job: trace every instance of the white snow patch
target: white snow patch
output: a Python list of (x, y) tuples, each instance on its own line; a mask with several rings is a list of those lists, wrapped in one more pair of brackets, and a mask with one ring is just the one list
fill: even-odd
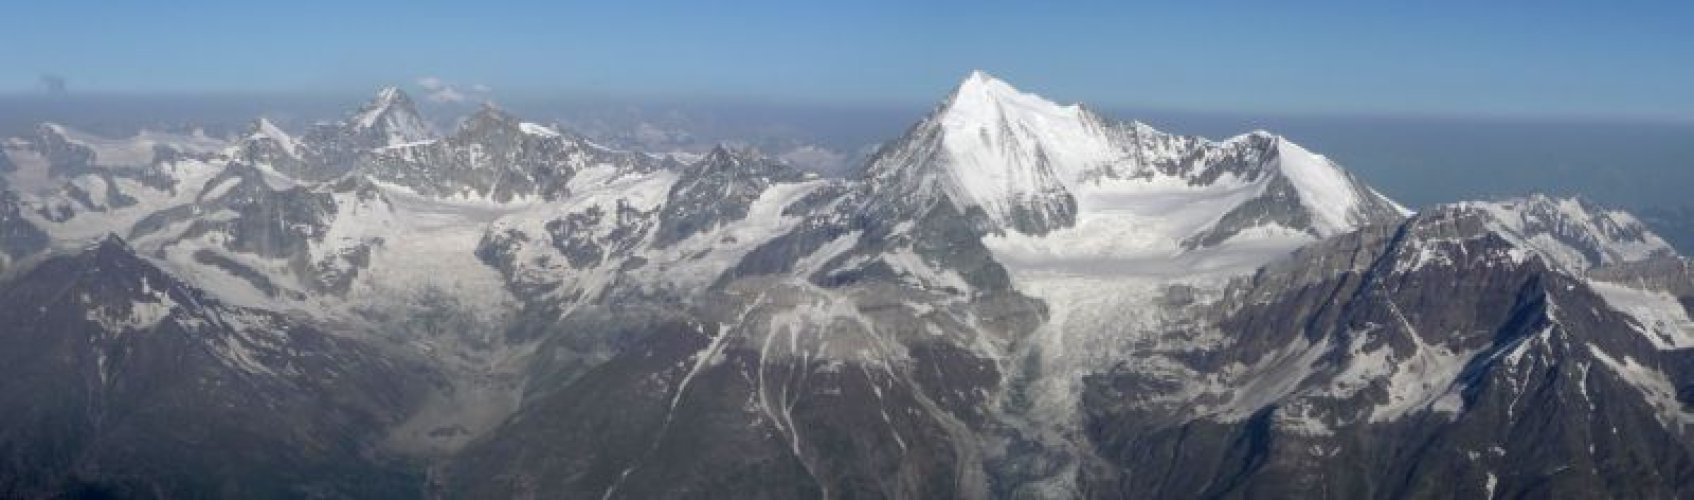
[(925, 288), (949, 288), (962, 293), (968, 293), (973, 289), (964, 278), (954, 270), (941, 268), (932, 264), (926, 259), (909, 248), (902, 248), (886, 252), (880, 259), (897, 272), (909, 283)]
[(7, 145), (1, 150), (17, 169), (7, 174), (10, 189), (22, 194), (38, 194), (50, 191), (59, 187), (57, 180), (50, 173), (50, 162), (26, 143), (7, 141)]
[(496, 316), (516, 304), (500, 274), (476, 258), (475, 251), (488, 224), (512, 211), (442, 202), (384, 189), (380, 198), (361, 198), (355, 194), (339, 193), (334, 197), (339, 212), (320, 243), (312, 246), (311, 255), (313, 262), (333, 261), (335, 256), (364, 244), (371, 245), (370, 266), (360, 272), (346, 298), (349, 302), (376, 305), (418, 300), (421, 294), (441, 292), (462, 302), (472, 310)]
[(1381, 422), (1397, 420), (1417, 410), (1426, 409), (1451, 413), (1462, 410), (1462, 401), (1447, 396), (1457, 396), (1458, 387), (1457, 380), (1463, 369), (1476, 352), (1455, 352), (1442, 345), (1427, 343), (1394, 301), (1384, 293), (1383, 299), (1402, 326), (1400, 330), (1413, 345), (1413, 352), (1408, 358), (1397, 360), (1391, 366), (1392, 373), (1386, 381), (1387, 401), (1379, 405), (1372, 411), (1371, 422)]
[(837, 237), (796, 262), (793, 267), (793, 274), (802, 277), (810, 276), (821, 270), (823, 266), (831, 260), (854, 247), (862, 235), (862, 231), (856, 230)]
[(1644, 365), (1629, 357), (1619, 360), (1611, 356), (1598, 347), (1590, 344), (1589, 349), (1592, 354), (1622, 379), (1639, 390), (1647, 403), (1657, 410), (1662, 423), (1673, 430), (1680, 430), (1683, 426), (1694, 425), (1694, 415), (1684, 410), (1681, 402), (1678, 398), (1678, 389), (1675, 383), (1663, 372), (1653, 367)]
[(1638, 331), (1658, 348), (1668, 350), (1694, 347), (1694, 319), (1690, 318), (1680, 302), (1668, 293), (1631, 287), (1620, 284), (1593, 280), (1589, 280), (1588, 285), (1603, 298), (1611, 308), (1628, 315), (1639, 322)]
[(648, 284), (661, 284), (677, 290), (696, 290), (707, 286), (759, 245), (785, 234), (801, 221), (800, 217), (782, 215), (786, 208), (830, 181), (814, 180), (771, 185), (750, 205), (744, 218), (693, 235), (682, 241), (661, 249), (650, 248), (639, 254), (649, 262), (643, 268), (629, 271), (640, 282)]
[(105, 138), (59, 125), (47, 125), (71, 143), (87, 146), (94, 154), (94, 163), (99, 166), (118, 168), (123, 167), (141, 167), (151, 165), (155, 158), (155, 147), (163, 146), (193, 154), (207, 154), (219, 152), (228, 146), (227, 141), (206, 136), (203, 131), (197, 130), (187, 134), (143, 130), (133, 137), (117, 139)]
[(255, 137), (267, 138), (275, 142), (289, 155), (298, 158), (299, 156), (296, 142), (292, 137), (266, 118), (260, 118), (257, 125), (257, 130)]
[(232, 176), (224, 179), (216, 184), (205, 187), (200, 195), (200, 200), (214, 200), (222, 197), (228, 193), (229, 191), (242, 182), (241, 178)]
[(547, 126), (529, 122), (521, 122), (519, 125), (522, 132), (528, 134), (546, 138), (555, 138), (563, 136), (559, 131)]
[[(1499, 224), (1493, 228), (1548, 259), (1551, 264), (1579, 275), (1597, 266), (1638, 261), (1657, 255), (1675, 253), (1670, 245), (1625, 211), (1591, 210), (1575, 198), (1554, 198), (1542, 195), (1494, 202), (1463, 202), (1454, 206), (1479, 209), (1489, 214)], [(1581, 240), (1586, 249), (1573, 246), (1569, 239)], [(1635, 230), (1640, 230), (1640, 239), (1635, 239), (1629, 236)], [(1565, 236), (1562, 240), (1554, 231)]]
[(149, 280), (141, 279), (141, 297), (129, 303), (124, 310), (99, 303), (88, 297), (83, 297), (82, 301), (87, 307), (87, 319), (101, 325), (107, 332), (118, 333), (149, 330), (169, 316), (178, 305), (165, 290), (154, 288)]
[(1078, 200), (1079, 214), (1075, 225), (1037, 236), (1011, 232), (982, 239), (998, 261), (1010, 268), (1071, 274), (1181, 277), (1209, 273), (1233, 274), (1248, 271), (1291, 252), (1296, 248), (1315, 240), (1309, 234), (1285, 228), (1269, 226), (1251, 228), (1214, 247), (1190, 251), (1181, 242), (1211, 226), (1223, 212), (1259, 194), (1263, 186), (1234, 184), (1225, 180), (1203, 188), (1168, 179), (1164, 180), (1103, 180), (1083, 190)]
[(30, 194), (23, 192), (23, 218), (48, 233), (56, 249), (79, 248), (108, 234), (126, 235), (142, 218), (164, 209), (194, 203), (197, 192), (190, 186), (202, 186), (223, 169), (223, 165), (195, 160), (187, 160), (156, 165), (150, 168), (176, 179), (181, 188), (173, 190), (161, 190), (127, 177), (113, 177), (109, 184), (97, 176), (81, 176), (71, 181), (89, 191), (95, 202), (103, 205), (106, 189), (114, 189), (136, 200), (136, 204), (122, 208), (100, 207), (96, 210), (87, 211), (76, 209), (70, 219), (60, 222), (41, 217), (36, 208), (81, 207), (69, 199), (62, 191)]

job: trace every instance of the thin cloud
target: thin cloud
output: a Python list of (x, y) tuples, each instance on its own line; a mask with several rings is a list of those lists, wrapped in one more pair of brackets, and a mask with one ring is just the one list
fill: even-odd
[(435, 76), (424, 76), (416, 79), (416, 84), (425, 91), (425, 98), (431, 102), (442, 103), (461, 103), (474, 100), (486, 100), (493, 89), (488, 86), (480, 83), (463, 87)]
[(453, 87), (445, 87), (432, 92), (425, 97), (431, 101), (445, 103), (457, 103), (464, 102), (468, 97)]
[(447, 84), (443, 79), (433, 76), (425, 76), (416, 80), (417, 85), (428, 91), (436, 91), (446, 86)]

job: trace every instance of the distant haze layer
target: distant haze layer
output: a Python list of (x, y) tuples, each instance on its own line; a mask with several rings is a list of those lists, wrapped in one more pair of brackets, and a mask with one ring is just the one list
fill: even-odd
[[(1561, 120), (1537, 121), (1481, 118), (1389, 117), (1302, 115), (1265, 116), (1140, 109), (1107, 109), (1106, 114), (1118, 119), (1142, 121), (1169, 131), (1218, 139), (1257, 129), (1275, 130), (1325, 153), (1404, 204), (1415, 207), (1457, 200), (1542, 192), (1584, 195), (1603, 203), (1633, 209), (1686, 209), (1694, 206), (1688, 193), (1694, 182), (1694, 123)], [(911, 121), (928, 111), (925, 104), (855, 107), (735, 102), (648, 102), (568, 98), (533, 98), (502, 101), (500, 105), (531, 119), (556, 122), (601, 137), (641, 140), (651, 149), (702, 150), (722, 141), (776, 149), (811, 146), (839, 154), (845, 170), (878, 142), (899, 136)], [(141, 128), (205, 128), (216, 134), (235, 133), (263, 114), (286, 126), (300, 126), (334, 117), (361, 96), (290, 95), (130, 96), (84, 94), (58, 97), (28, 96), (0, 97), (0, 136), (27, 135), (39, 122), (57, 122), (107, 135), (127, 135)], [(463, 104), (424, 110), (445, 127), (475, 105)]]

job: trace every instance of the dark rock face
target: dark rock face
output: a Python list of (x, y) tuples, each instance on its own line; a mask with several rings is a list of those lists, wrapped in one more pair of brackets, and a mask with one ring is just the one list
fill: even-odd
[(537, 397), (496, 436), (467, 450), (449, 469), (448, 497), (497, 497), (559, 494), (575, 497), (595, 497), (620, 490), (630, 496), (687, 492), (704, 496), (722, 495), (770, 498), (817, 495), (819, 491), (802, 465), (768, 425), (749, 428), (744, 422), (716, 414), (741, 415), (739, 404), (754, 396), (736, 374), (753, 374), (744, 353), (729, 352), (723, 367), (695, 375), (686, 391), (650, 386), (653, 373), (674, 381), (686, 375), (689, 358), (707, 346), (708, 334), (675, 320), (650, 323), (641, 328), (606, 332), (642, 346), (550, 387), (546, 396)]
[(237, 146), (236, 158), (244, 165), (269, 165), (277, 171), (305, 180), (318, 181), (332, 179), (349, 171), (362, 150), (356, 145), (342, 145), (338, 126), (321, 125), (313, 128), (304, 139), (304, 149), (290, 137), (274, 137), (269, 134), (276, 127), (267, 121), (260, 121), (249, 128), (247, 135)]
[(5, 263), (37, 253), (45, 249), (49, 242), (47, 234), (23, 218), (16, 195), (8, 191), (0, 191), (0, 258), (0, 272), (7, 271)]
[(325, 193), (316, 193), (299, 187), (275, 192), (261, 180), (251, 176), (243, 180), (227, 195), (219, 200), (219, 204), (235, 212), (235, 217), (225, 222), (196, 221), (183, 236), (189, 238), (216, 231), (229, 236), (226, 246), (231, 251), (250, 253), (271, 258), (287, 258), (303, 254), (307, 241), (322, 238), (328, 216), (333, 210), (333, 203)]
[[(448, 496), (566, 495), (632, 497), (687, 495), (785, 498), (826, 495), (981, 497), (987, 483), (981, 437), (993, 429), (987, 396), (1000, 381), (999, 367), (981, 351), (959, 347), (982, 335), (998, 342), (1028, 333), (1045, 313), (1038, 303), (1018, 294), (963, 215), (942, 204), (912, 220), (868, 217), (872, 205), (861, 190), (825, 183), (782, 209), (783, 216), (800, 219), (795, 228), (750, 251), (707, 288), (680, 298), (656, 297), (625, 289), (618, 278), (610, 291), (558, 315), (534, 315), (522, 329), (544, 335), (521, 410), (487, 438), (471, 445), (447, 464), (439, 486)], [(796, 177), (783, 165), (722, 151), (680, 171), (661, 211), (620, 216), (603, 209), (564, 214), (545, 224), (547, 242), (574, 268), (604, 267), (604, 260), (650, 240), (660, 250), (716, 228), (740, 223), (754, 200)], [(940, 269), (959, 270), (961, 283), (943, 285), (903, 278), (900, 269), (865, 261), (903, 250)], [(478, 254), (499, 268), (522, 265), (519, 249), (534, 242), (530, 233), (498, 230), (485, 238)], [(839, 239), (847, 246), (803, 269), (797, 264)], [(908, 303), (957, 302), (945, 311), (914, 313)], [(817, 313), (817, 320), (793, 321)]]
[[(283, 287), (272, 278), (239, 262), (201, 249), (194, 252), (194, 259), (220, 268), (249, 282), (267, 295), (274, 296), (312, 292), (342, 294), (362, 269), (368, 268), (370, 252), (384, 243), (378, 238), (361, 241), (342, 250), (314, 259), (309, 246), (323, 241), (331, 223), (344, 209), (334, 200), (337, 194), (347, 195), (358, 201), (386, 206), (388, 200), (368, 182), (354, 178), (332, 184), (313, 186), (293, 186), (280, 189), (269, 184), (262, 173), (249, 167), (233, 165), (204, 184), (197, 203), (157, 212), (139, 220), (128, 233), (130, 238), (165, 236), (169, 241), (160, 252), (187, 241), (204, 240), (230, 253), (284, 261), (291, 275), (289, 281), (301, 283), (302, 291)], [(218, 186), (229, 186), (209, 197), (204, 195)]]
[(1625, 284), (1645, 289), (1665, 292), (1678, 297), (1694, 295), (1694, 264), (1682, 257), (1673, 255), (1660, 255), (1637, 261), (1620, 263), (1590, 269), (1586, 276), (1595, 280)]
[(88, 147), (74, 143), (67, 139), (55, 125), (43, 125), (38, 128), (32, 144), (34, 148), (48, 163), (49, 172), (56, 176), (68, 177), (98, 171), (94, 164), (94, 153)]
[[(1555, 271), (1538, 258), (1515, 256), (1512, 245), (1485, 229), (1486, 215), (1463, 211), (1435, 211), (1398, 226), (1380, 226), (1320, 243), (1240, 284), (1222, 306), (1217, 328), (1233, 339), (1223, 349), (1194, 353), (1183, 361), (1203, 373), (1221, 373), (1239, 362), (1262, 376), (1287, 378), (1273, 397), (1234, 396), (1264, 402), (1236, 418), (1199, 418), (1180, 407), (1136, 403), (1173, 386), (1129, 371), (1090, 377), (1085, 404), (1090, 438), (1115, 469), (1102, 472), (1091, 496), (1110, 497), (1136, 492), (1172, 497), (1311, 495), (1345, 497), (1514, 496), (1558, 494), (1671, 497), (1689, 495), (1694, 449), (1678, 423), (1687, 416), (1685, 403), (1643, 390), (1644, 377), (1630, 366), (1645, 366), (1671, 381), (1686, 378), (1687, 353), (1659, 350), (1582, 283)], [(1417, 375), (1409, 388), (1395, 376), (1358, 380), (1350, 374), (1383, 369)], [(1309, 346), (1311, 356), (1285, 356), (1286, 346)]]
[(622, 169), (639, 171), (657, 168), (661, 162), (649, 156), (603, 149), (579, 137), (549, 130), (544, 132), (529, 130), (514, 117), (496, 109), (486, 108), (467, 119), (456, 133), (438, 141), (398, 146), (377, 151), (362, 159), (359, 170), (375, 179), (402, 185), (419, 193), (432, 196), (466, 196), (508, 202), (523, 197), (557, 199), (569, 194), (566, 185), (578, 170), (599, 165), (615, 165)]
[(213, 494), (263, 498), (416, 495), (417, 477), (396, 464), (381, 465), (368, 448), (377, 430), (403, 416), (417, 391), (402, 374), (408, 369), (370, 348), (333, 337), (273, 313), (227, 307), (181, 284), (140, 258), (115, 237), (80, 254), (50, 259), (0, 291), (0, 323), (11, 325), (0, 336), (5, 356), (0, 398), (10, 410), (1, 419), (0, 492), (9, 497), (55, 496), (177, 497)]
[(755, 154), (740, 154), (719, 146), (684, 172), (682, 178), (672, 186), (664, 210), (659, 216), (660, 225), (655, 236), (655, 244), (662, 247), (675, 243), (693, 235), (746, 217), (749, 208), (773, 183), (798, 181), (801, 175), (790, 166)]
[[(608, 253), (622, 253), (630, 251), (647, 231), (650, 222), (647, 214), (621, 203), (610, 214), (596, 206), (548, 222), (545, 227), (553, 245), (567, 260), (572, 267), (580, 269), (601, 265)], [(591, 228), (607, 224), (613, 228), (604, 240), (598, 240), (590, 234)]]
[[(678, 309), (612, 300), (579, 309), (543, 330), (577, 332), (545, 340), (523, 408), (505, 425), (452, 460), (441, 477), (443, 493), (455, 497), (550, 495), (632, 498), (680, 496), (778, 498), (826, 496), (919, 497), (982, 497), (988, 483), (982, 439), (995, 431), (989, 395), (1003, 378), (996, 361), (967, 346), (977, 341), (1002, 342), (1028, 334), (1046, 313), (1040, 304), (1012, 290), (1008, 275), (992, 260), (965, 218), (944, 204), (904, 233), (873, 219), (841, 216), (841, 211), (858, 210), (856, 193), (825, 190), (788, 208), (811, 223), (753, 253), (710, 290)], [(903, 247), (942, 267), (959, 270), (976, 292), (895, 281), (891, 270), (874, 271), (853, 265), (856, 256), (877, 256)], [(854, 231), (866, 234), (807, 281), (791, 281), (794, 262), (817, 250), (810, 242)], [(908, 304), (935, 301), (952, 296), (954, 310), (916, 314)], [(793, 322), (790, 318), (822, 313), (835, 318)]]

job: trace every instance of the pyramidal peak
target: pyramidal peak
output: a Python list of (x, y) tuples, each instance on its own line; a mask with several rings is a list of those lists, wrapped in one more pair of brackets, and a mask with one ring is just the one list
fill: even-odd
[(1079, 105), (1061, 105), (1033, 93), (1027, 93), (980, 70), (969, 74), (940, 111), (938, 119), (946, 150), (957, 159), (975, 163), (989, 170), (1025, 169), (1032, 168), (1048, 169), (1062, 182), (1068, 184), (1080, 177), (1083, 170), (1113, 155), (1112, 148), (1099, 119)]
[(375, 126), (382, 117), (394, 110), (409, 112), (413, 111), (414, 106), (413, 102), (405, 92), (394, 86), (388, 86), (379, 90), (373, 99), (363, 106), (355, 116), (353, 121), (357, 127), (367, 128)]
[(712, 149), (702, 157), (702, 163), (713, 164), (732, 164), (740, 162), (740, 156), (727, 145), (722, 143), (718, 143), (712, 147)]
[(968, 100), (986, 97), (991, 98), (1002, 96), (1027, 95), (1008, 83), (981, 70), (973, 70), (957, 85), (952, 101)]
[(703, 156), (704, 160), (719, 163), (738, 163), (758, 160), (768, 158), (766, 154), (758, 148), (753, 146), (729, 144), (720, 142), (715, 145)]
[(979, 206), (993, 226), (1041, 233), (1045, 227), (1069, 225), (1075, 205), (1070, 188), (1087, 170), (1118, 156), (1098, 120), (1078, 105), (1060, 105), (1035, 94), (1026, 93), (984, 72), (978, 70), (969, 74), (921, 128), (932, 132), (925, 144), (912, 144), (913, 149), (894, 153), (890, 159), (908, 155), (927, 156), (918, 162), (904, 159), (890, 162), (891, 167), (899, 164), (928, 166), (901, 176), (935, 177), (931, 180), (909, 179), (899, 182), (936, 185), (964, 211)]
[(978, 70), (970, 73), (957, 87), (941, 111), (942, 122), (950, 128), (995, 125), (1008, 120), (1026, 125), (1053, 125), (1079, 120), (1085, 113), (1080, 105), (1061, 105), (1033, 93), (1027, 93), (983, 71)]
[(376, 135), (386, 147), (428, 140), (434, 137), (430, 127), (418, 114), (414, 102), (404, 91), (393, 85), (379, 90), (374, 98), (358, 110), (346, 123), (346, 127), (355, 133)]
[(695, 175), (716, 175), (725, 174), (733, 176), (769, 176), (782, 177), (787, 173), (796, 173), (792, 166), (776, 158), (767, 155), (756, 147), (748, 146), (741, 146), (719, 143), (693, 163), (689, 169)]

